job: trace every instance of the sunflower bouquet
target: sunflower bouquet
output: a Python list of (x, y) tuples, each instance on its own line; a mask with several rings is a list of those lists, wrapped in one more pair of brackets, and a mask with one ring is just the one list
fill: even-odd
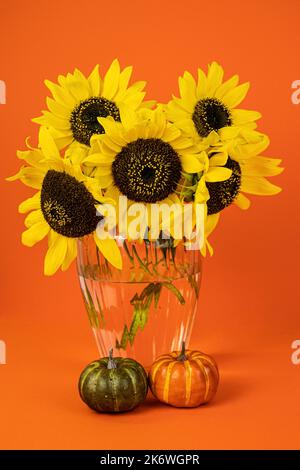
[[(48, 236), (48, 247), (44, 264), (44, 275), (52, 275), (59, 269), (66, 270), (77, 256), (78, 242), (87, 237), (92, 238), (98, 250), (111, 268), (119, 270), (125, 269), (119, 247), (125, 246), (131, 262), (134, 257), (127, 249), (126, 239), (133, 239), (127, 224), (134, 221), (134, 205), (143, 206), (144, 221), (143, 230), (139, 232), (139, 242), (148, 244), (153, 242), (161, 244), (161, 239), (168, 239), (167, 248), (174, 255), (178, 246), (187, 244), (187, 234), (179, 236), (175, 229), (177, 215), (170, 215), (169, 229), (165, 230), (165, 219), (160, 220), (155, 230), (151, 232), (152, 209), (164, 205), (191, 208), (192, 229), (196, 222), (196, 207), (201, 205), (203, 218), (201, 241), (196, 242), (196, 247), (203, 255), (214, 252), (208, 238), (216, 227), (223, 211), (233, 203), (243, 210), (249, 208), (250, 202), (247, 195), (275, 195), (281, 190), (266, 178), (282, 173), (281, 160), (261, 155), (269, 146), (269, 138), (257, 129), (257, 121), (261, 117), (260, 112), (238, 108), (249, 90), (249, 83), (240, 84), (237, 74), (224, 81), (224, 69), (216, 62), (210, 63), (206, 74), (200, 67), (196, 78), (187, 70), (179, 79), (179, 97), (174, 96), (168, 104), (159, 104), (153, 101), (145, 101), (145, 81), (129, 84), (133, 67), (121, 69), (118, 60), (114, 60), (102, 79), (97, 65), (87, 78), (77, 69), (72, 73), (58, 76), (57, 83), (44, 81), (52, 96), (46, 98), (47, 109), (33, 121), (39, 125), (38, 144), (34, 147), (26, 140), (26, 150), (16, 153), (24, 165), (9, 181), (19, 180), (37, 191), (34, 195), (20, 204), (19, 213), (28, 213), (25, 222), (26, 229), (22, 235), (22, 244), (31, 247)], [(162, 286), (167, 287), (182, 301), (180, 292), (170, 283), (149, 283), (147, 292), (139, 299), (138, 308), (156, 301)], [(149, 274), (149, 263), (136, 253), (136, 258), (143, 267), (144, 273)], [(107, 222), (111, 236), (100, 236), (99, 231)], [(119, 217), (111, 220), (108, 208), (113, 206)], [(118, 226), (120, 217), (126, 220), (125, 229)], [(122, 206), (126, 197), (126, 209)]]

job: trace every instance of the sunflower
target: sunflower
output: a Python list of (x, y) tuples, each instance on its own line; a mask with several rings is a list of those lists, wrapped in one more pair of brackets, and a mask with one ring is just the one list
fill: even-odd
[(246, 142), (242, 138), (234, 144), (231, 143), (226, 149), (230, 149), (230, 153), (226, 155), (226, 152), (220, 152), (220, 146), (214, 147), (213, 145), (207, 153), (209, 161), (206, 165), (207, 170), (214, 164), (220, 165), (231, 172), (230, 177), (223, 181), (212, 181), (208, 179), (206, 171), (197, 175), (198, 182), (194, 186), (195, 191), (194, 196), (195, 203), (200, 203), (205, 199), (206, 205), (206, 223), (205, 227), (206, 243), (210, 253), (212, 254), (213, 250), (207, 239), (218, 224), (221, 212), (227, 207), (233, 204), (244, 210), (250, 208), (250, 201), (244, 193), (253, 195), (266, 196), (278, 194), (282, 189), (272, 183), (266, 178), (278, 175), (284, 170), (280, 165), (282, 160), (277, 158), (272, 158), (259, 155), (269, 146), (269, 139), (262, 133), (257, 141), (250, 144)]
[(179, 80), (179, 84), (180, 98), (174, 97), (168, 104), (166, 108), (169, 120), (175, 123), (178, 127), (191, 136), (197, 141), (200, 141), (208, 136), (213, 131), (219, 132), (221, 138), (220, 130), (230, 127), (234, 135), (240, 128), (255, 129), (256, 125), (255, 121), (261, 117), (261, 113), (254, 111), (235, 108), (240, 104), (247, 94), (249, 87), (249, 82), (238, 85), (239, 81), (238, 75), (234, 75), (228, 80), (223, 82), (224, 70), (217, 62), (212, 62), (208, 67), (208, 71), (207, 76), (199, 67), (198, 72), (198, 82), (187, 70)]
[(98, 118), (105, 130), (105, 134), (91, 138), (91, 150), (89, 155), (85, 158), (84, 163), (94, 168), (94, 174), (101, 187), (106, 188), (106, 195), (119, 202), (119, 196), (126, 196), (128, 200), (128, 206), (133, 203), (140, 203), (145, 205), (148, 211), (148, 220), (150, 220), (150, 210), (152, 204), (166, 204), (170, 206), (175, 203), (182, 204), (180, 197), (183, 173), (197, 173), (203, 170), (205, 163), (198, 149), (189, 138), (183, 137), (181, 131), (175, 126), (167, 121), (166, 116), (161, 107), (154, 110), (141, 110), (137, 112), (123, 110), (121, 122), (117, 122), (109, 118)]
[(48, 250), (45, 258), (44, 267), (44, 275), (53, 275), (61, 265), (63, 271), (68, 268), (77, 255), (77, 246), (76, 239), (93, 233), (95, 241), (100, 251), (114, 266), (121, 268), (121, 256), (115, 241), (111, 239), (99, 240), (96, 234), (97, 225), (101, 219), (101, 203), (108, 201), (102, 197), (96, 181), (85, 176), (82, 172), (79, 165), (72, 165), (70, 159), (62, 158), (53, 138), (47, 129), (42, 126), (39, 133), (39, 148), (35, 149), (30, 147), (28, 151), (18, 152), (18, 157), (25, 161), (27, 165), (21, 168), (15, 176), (8, 178), (9, 182), (19, 179), (25, 184), (38, 190), (34, 196), (22, 202), (19, 207), (19, 213), (25, 213), (30, 212), (25, 219), (26, 230), (22, 233), (22, 244), (31, 247), (48, 235)]
[[(243, 145), (239, 145), (238, 151), (231, 150), (224, 168), (229, 168), (232, 172), (231, 178), (223, 182), (210, 182), (206, 183), (207, 188), (210, 196), (207, 202), (208, 208), (208, 215), (217, 214), (233, 203), (242, 209), (248, 209), (250, 205), (250, 200), (246, 197), (244, 193), (252, 195), (265, 196), (275, 195), (281, 192), (281, 188), (271, 182), (266, 178), (278, 175), (284, 170), (280, 166), (282, 159), (267, 157), (255, 153), (249, 154), (248, 144), (244, 144), (245, 152), (243, 152)], [(268, 145), (268, 141), (260, 143), (260, 147), (263, 151)]]
[(60, 148), (64, 147), (73, 143), (85, 148), (90, 145), (90, 138), (95, 134), (100, 134), (104, 132), (104, 128), (98, 120), (98, 117), (110, 116), (117, 121), (120, 121), (120, 111), (122, 107), (137, 109), (142, 103), (145, 94), (143, 90), (146, 82), (140, 81), (128, 87), (133, 67), (127, 67), (121, 72), (119, 63), (116, 58), (112, 63), (103, 79), (99, 76), (99, 68), (98, 64), (87, 78), (76, 68), (73, 74), (59, 75), (57, 84), (46, 79), (45, 84), (52, 94), (53, 98), (46, 98), (48, 110), (43, 111), (43, 115), (33, 119), (34, 122), (48, 127)]
[(207, 239), (216, 227), (219, 219), (219, 214), (208, 215), (208, 208), (207, 204), (210, 197), (208, 186), (209, 183), (225, 183), (232, 175), (232, 170), (225, 166), (227, 162), (228, 158), (226, 147), (221, 145), (217, 134), (213, 130), (206, 139), (206, 144), (198, 147), (206, 149), (201, 151), (200, 157), (204, 164), (202, 169), (199, 173), (193, 174), (185, 174), (181, 194), (184, 200), (191, 201), (195, 204), (204, 204), (204, 243), (200, 248), (203, 256), (205, 256), (207, 249), (212, 256), (213, 248)]
[(195, 191), (197, 193), (197, 203), (205, 203), (209, 198), (209, 193), (205, 183), (210, 182), (221, 182), (230, 178), (232, 173), (231, 169), (225, 167), (228, 157), (227, 146), (220, 143), (218, 135), (215, 131), (212, 131), (208, 137), (204, 139), (201, 145), (197, 145), (200, 152), (199, 157), (203, 163), (201, 171), (196, 174), (188, 174), (184, 173), (184, 183), (182, 186), (181, 195), (184, 199), (189, 201), (194, 200)]

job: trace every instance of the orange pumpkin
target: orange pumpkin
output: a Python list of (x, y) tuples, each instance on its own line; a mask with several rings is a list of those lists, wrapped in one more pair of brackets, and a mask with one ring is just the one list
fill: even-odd
[(157, 399), (163, 402), (176, 407), (195, 407), (208, 402), (212, 399), (217, 390), (219, 379), (219, 374), (217, 365), (213, 358), (199, 351), (185, 350), (185, 343), (183, 343), (181, 352), (176, 351), (161, 356), (152, 364), (149, 374), (150, 387), (152, 392)]

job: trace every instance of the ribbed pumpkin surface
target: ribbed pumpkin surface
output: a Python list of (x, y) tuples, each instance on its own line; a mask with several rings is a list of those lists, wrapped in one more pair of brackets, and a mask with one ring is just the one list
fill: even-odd
[(159, 357), (153, 364), (149, 374), (151, 392), (161, 401), (176, 407), (195, 407), (208, 402), (212, 399), (216, 392), (219, 380), (219, 374), (217, 365), (213, 358), (199, 351), (191, 351), (187, 350), (185, 353), (186, 360), (179, 360), (180, 352), (176, 351)]
[(89, 407), (99, 412), (119, 412), (131, 410), (140, 404), (146, 398), (148, 385), (147, 384), (147, 376), (145, 371), (141, 365), (132, 359), (117, 357), (113, 359), (116, 367), (109, 369), (108, 364), (109, 358), (102, 358), (91, 363), (85, 368), (80, 377), (79, 382), (79, 392), (82, 399)]

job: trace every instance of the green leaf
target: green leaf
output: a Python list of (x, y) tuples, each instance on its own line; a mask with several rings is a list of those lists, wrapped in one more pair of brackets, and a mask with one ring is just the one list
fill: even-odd
[(122, 336), (121, 341), (116, 340), (116, 349), (126, 349), (128, 342), (132, 345), (135, 337), (139, 329), (143, 331), (148, 321), (149, 314), (152, 303), (153, 303), (155, 309), (157, 308), (163, 286), (171, 291), (178, 299), (181, 305), (185, 304), (185, 300), (179, 290), (170, 282), (154, 282), (148, 284), (138, 296), (137, 292), (130, 301), (130, 303), (133, 307), (133, 315), (130, 327), (128, 328), (125, 324)]
[(142, 259), (140, 257), (137, 252), (136, 248), (133, 244), (132, 251), (133, 249), (133, 253), (136, 257), (140, 265), (140, 266), (146, 273), (151, 275), (151, 273), (149, 269), (145, 263), (143, 263)]
[(116, 342), (116, 348), (119, 349), (126, 349), (129, 338), (129, 332), (127, 326), (128, 325), (125, 325), (122, 336), (121, 341), (120, 343), (117, 339)]
[(92, 328), (93, 327), (99, 328), (99, 320), (97, 311), (95, 308), (91, 294), (89, 290), (85, 279), (84, 278), (85, 291), (87, 296), (87, 300), (84, 295), (84, 298), (86, 307), (89, 317)]
[(158, 305), (159, 300), (162, 287), (161, 283), (158, 283), (156, 286), (156, 288), (154, 294), (154, 308), (156, 309)]
[[(129, 330), (126, 324), (125, 326), (122, 335), (121, 341), (116, 340), (116, 348), (121, 349), (119, 348), (126, 349), (128, 342), (132, 345), (135, 337), (139, 329), (143, 330), (147, 323), (150, 309), (152, 301), (158, 289), (159, 284), (153, 283), (149, 283), (143, 290), (139, 296), (136, 292), (129, 304), (133, 305), (133, 315), (131, 324)], [(159, 290), (162, 289), (160, 285)]]
[(144, 328), (148, 320), (149, 312), (153, 296), (153, 291), (145, 300), (145, 302), (142, 307), (141, 310), (141, 314), (140, 319), (141, 321), (140, 326), (143, 331)]
[(156, 284), (155, 283), (151, 283), (147, 285), (141, 293), (139, 299), (142, 300), (143, 300), (154, 292)]
[(134, 258), (130, 253), (125, 239), (123, 245), (126, 253), (132, 264), (134, 264)]
[(141, 318), (141, 314), (139, 306), (135, 306), (135, 312), (133, 318), (133, 320), (130, 327), (129, 336), (129, 340), (131, 345), (132, 345), (136, 334), (138, 330), (142, 323)]
[(96, 292), (96, 297), (98, 309), (102, 322), (102, 323), (104, 327), (106, 323), (105, 320), (103, 310), (102, 311), (101, 305), (98, 298), (97, 294)]
[(185, 300), (179, 290), (171, 283), (164, 282), (161, 284), (172, 292), (174, 293), (174, 294), (178, 299), (181, 305), (183, 305), (185, 304)]
[(193, 289), (194, 289), (196, 297), (197, 299), (199, 296), (199, 286), (196, 281), (194, 277), (195, 276), (189, 275), (188, 277), (188, 281)]
[(173, 263), (175, 264), (175, 263), (176, 247), (172, 246), (171, 249), (171, 254)]
[(130, 300), (130, 304), (133, 305), (135, 305), (135, 303), (139, 302), (139, 297), (137, 293), (135, 293), (134, 297)]

